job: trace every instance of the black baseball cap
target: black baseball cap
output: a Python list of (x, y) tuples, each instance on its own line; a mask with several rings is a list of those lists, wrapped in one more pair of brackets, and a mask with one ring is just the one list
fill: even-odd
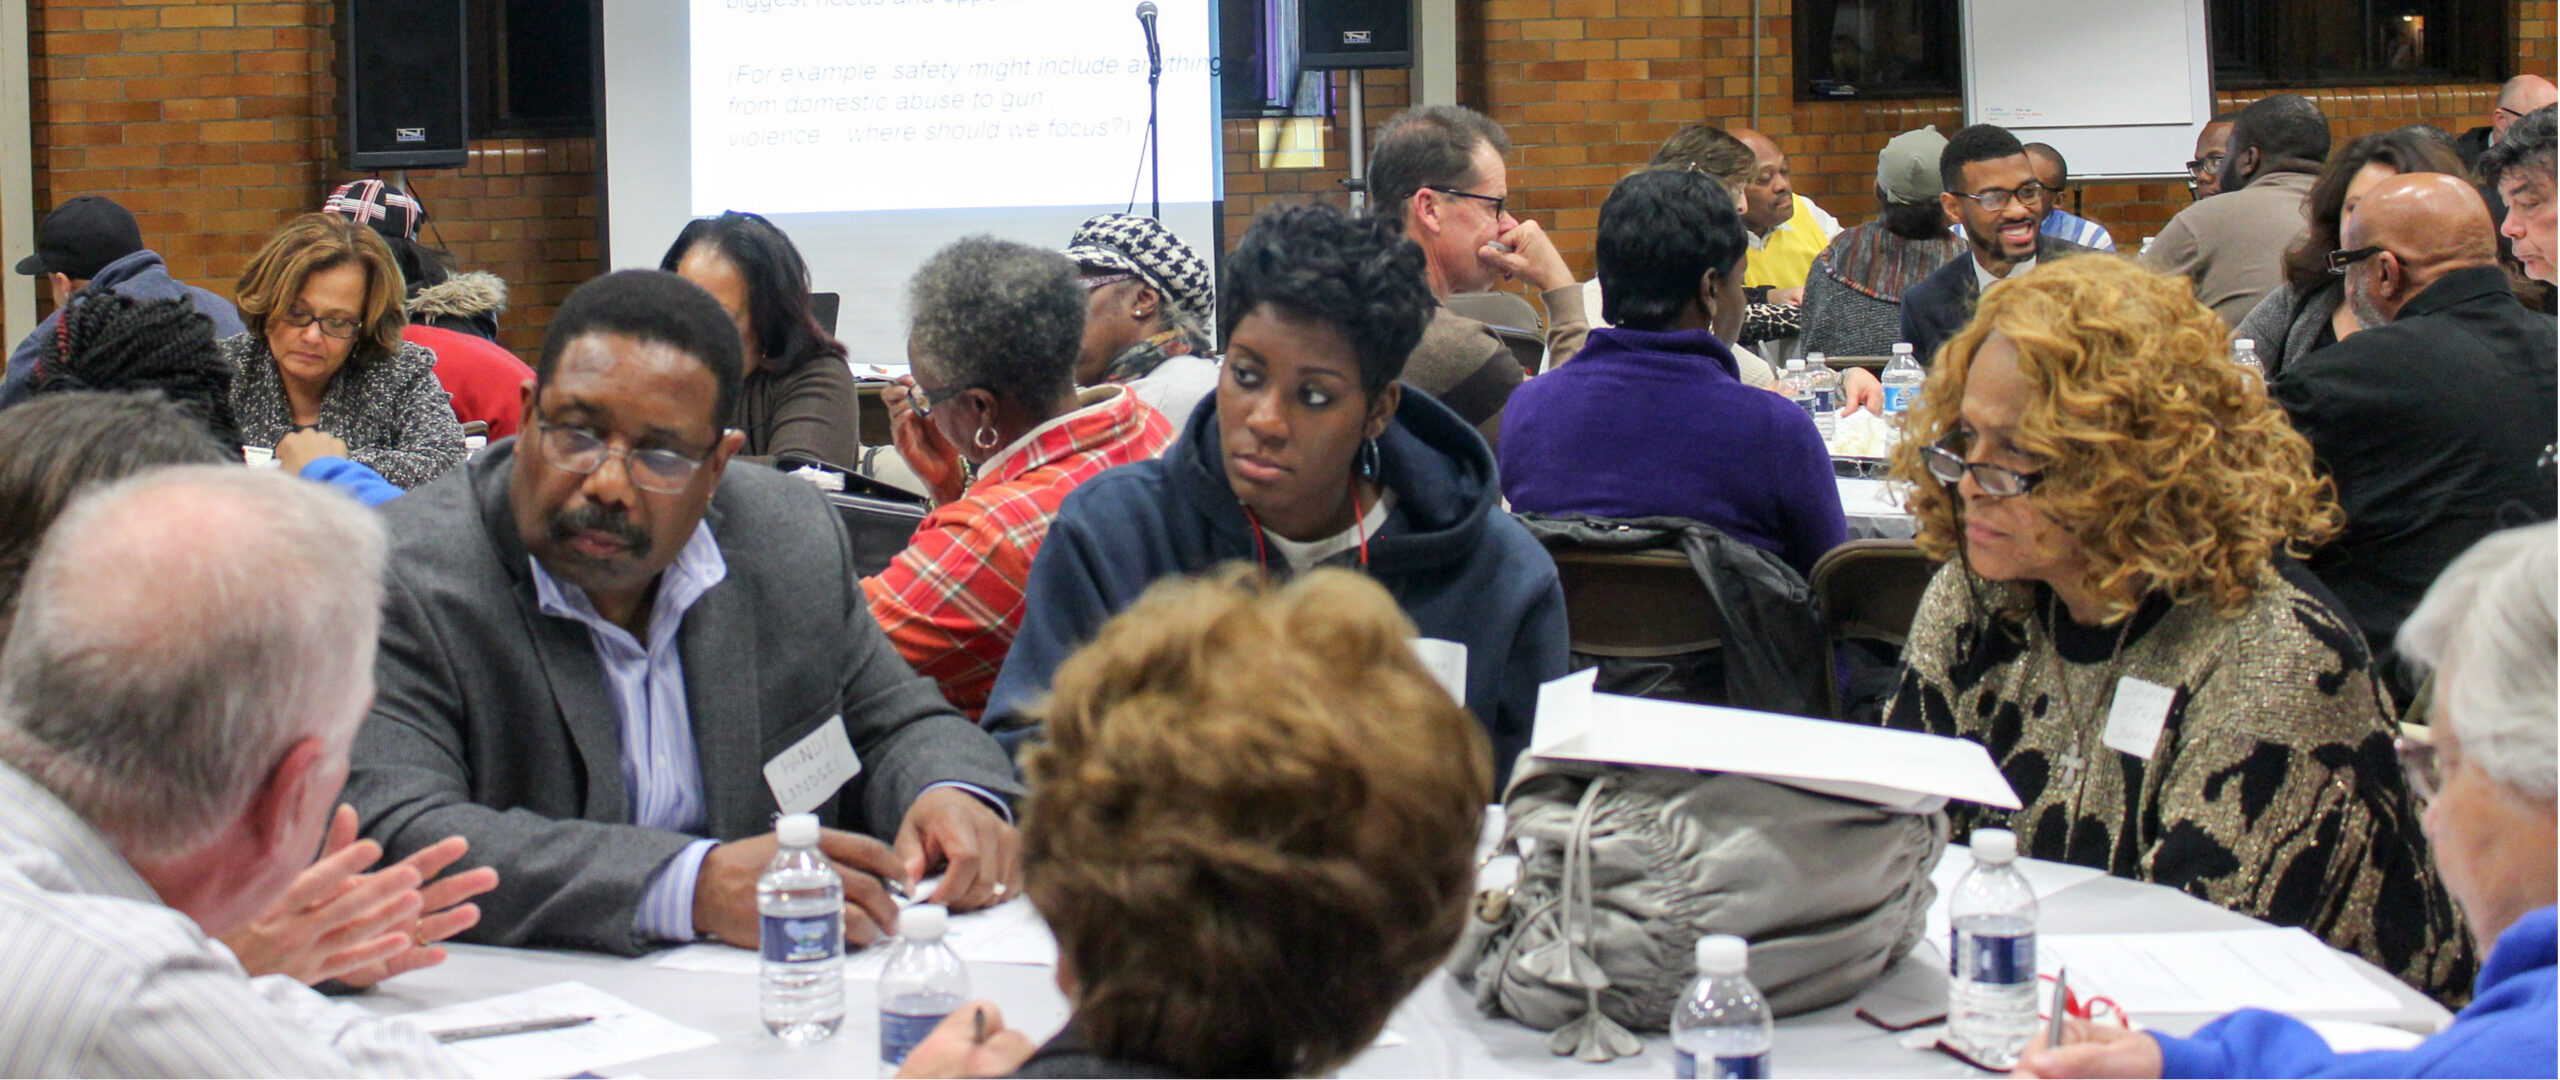
[(45, 217), (36, 229), (36, 253), (16, 263), (16, 273), (30, 275), (61, 273), (74, 280), (88, 280), (112, 262), (145, 248), (134, 216), (117, 202), (100, 196), (86, 195), (67, 200)]

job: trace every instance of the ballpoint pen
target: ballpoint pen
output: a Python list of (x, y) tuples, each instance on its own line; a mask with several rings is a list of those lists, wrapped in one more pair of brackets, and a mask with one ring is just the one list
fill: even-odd
[(561, 1016), (437, 1031), (431, 1033), (437, 1042), (444, 1044), (490, 1038), (563, 1029), (594, 1022), (595, 1016)]

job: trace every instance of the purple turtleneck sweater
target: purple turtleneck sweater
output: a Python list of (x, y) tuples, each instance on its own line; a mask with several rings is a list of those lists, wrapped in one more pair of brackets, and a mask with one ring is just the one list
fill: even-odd
[(1671, 516), (1697, 520), (1779, 556), (1801, 573), (1808, 573), (1821, 555), (1846, 540), (1846, 528), (1828, 453), (1811, 418), (1782, 396), (1741, 383), (1729, 348), (1706, 330), (1655, 332), (1610, 328), (1595, 330), (1573, 360), (1518, 387), (1506, 406), (1498, 452), (1502, 489), (1516, 512), (1619, 518)]

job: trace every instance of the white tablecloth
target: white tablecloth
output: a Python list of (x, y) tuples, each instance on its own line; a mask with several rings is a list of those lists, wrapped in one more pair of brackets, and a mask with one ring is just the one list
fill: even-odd
[(1850, 539), (1909, 539), (1916, 535), (1916, 519), (1905, 511), (1898, 497), (1882, 480), (1835, 477)]
[[(791, 1049), (766, 1034), (758, 1020), (754, 977), (678, 971), (635, 960), (589, 954), (462, 946), (439, 968), (404, 976), (357, 1000), (381, 1012), (398, 1013), (572, 980), (585, 982), (721, 1039), (716, 1046), (603, 1069), (607, 1075), (796, 1077), (863, 1077), (881, 1075), (877, 1062), (877, 1006), (870, 983), (849, 982), (847, 1025), (837, 1038), (807, 1048)], [(1435, 974), (1396, 1013), (1389, 1028), (1405, 1042), (1373, 1049), (1342, 1070), (1342, 1077), (1667, 1076), (1671, 1070), (1667, 1037), (1654, 1034), (1641, 1055), (1597, 1067), (1547, 1053), (1542, 1032), (1477, 1014), (1470, 996), (1443, 974)], [(1785, 1076), (1979, 1076), (1945, 1055), (1902, 1048), (1897, 1037), (1853, 1018), (1856, 1006), (1906, 999), (1944, 1002), (1943, 958), (1925, 943), (1854, 1001), (1779, 1022), (1774, 1068)], [(2169, 889), (2104, 876), (2063, 890), (2044, 901), (2039, 929), (2047, 933), (2158, 932), (2245, 929), (2262, 924)], [(1066, 1021), (1066, 1004), (1048, 968), (971, 964), (974, 994), (996, 1001), (1008, 1024), (1044, 1040)], [(2400, 1007), (2389, 1012), (2333, 1014), (2428, 1033), (2450, 1022), (2449, 1013), (2380, 970), (2349, 957), (2357, 972), (2390, 992)], [(2188, 1032), (2211, 1017), (2152, 1013), (2139, 1018), (2149, 1026), (2174, 1033)]]

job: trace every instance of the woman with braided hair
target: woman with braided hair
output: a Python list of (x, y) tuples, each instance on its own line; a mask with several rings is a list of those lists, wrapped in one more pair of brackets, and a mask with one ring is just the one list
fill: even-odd
[[(213, 438), (239, 455), (242, 442), (232, 407), (233, 371), (214, 335), (212, 322), (184, 300), (150, 300), (110, 293), (87, 295), (69, 307), (40, 345), (31, 398), (68, 392), (147, 393), (166, 399), (201, 422)], [(301, 461), (278, 461), (304, 478), (333, 485), (372, 507), (403, 493), (370, 468), (340, 455), (324, 454)]]

